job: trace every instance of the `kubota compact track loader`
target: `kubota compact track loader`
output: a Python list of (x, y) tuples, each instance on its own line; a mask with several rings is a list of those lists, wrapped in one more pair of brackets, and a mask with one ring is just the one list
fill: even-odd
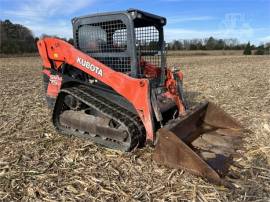
[(124, 151), (128, 151), (145, 144), (146, 140), (153, 142), (156, 148), (153, 157), (159, 164), (164, 164), (170, 167), (184, 169), (218, 184), (222, 183), (222, 178), (228, 170), (241, 140), (241, 126), (219, 108), (212, 103), (206, 102), (192, 108), (188, 108), (183, 91), (183, 73), (179, 70), (171, 69), (166, 66), (165, 46), (164, 42), (163, 27), (166, 23), (165, 18), (135, 9), (131, 9), (121, 12), (101, 13), (72, 19), (74, 42), (74, 47), (61, 39), (45, 37), (37, 42), (38, 49), (43, 63), (44, 84), (46, 92), (46, 98), (49, 105), (53, 110), (53, 124), (58, 131), (64, 134), (79, 136), (88, 138), (94, 142), (107, 147)]

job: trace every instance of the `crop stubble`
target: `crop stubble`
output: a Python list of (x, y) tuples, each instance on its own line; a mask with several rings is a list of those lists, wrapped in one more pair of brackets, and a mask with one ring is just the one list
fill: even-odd
[(12, 58), (0, 58), (0, 183), (0, 200), (70, 200), (109, 201), (120, 200), (125, 201), (132, 200), (149, 201), (147, 200), (200, 201), (268, 201), (270, 197), (270, 86), (270, 56), (195, 56), (193, 57), (169, 57), (168, 64), (180, 66), (185, 76), (185, 86), (189, 103), (193, 105), (206, 99), (214, 101), (242, 123), (250, 132), (246, 134), (245, 145), (245, 152), (238, 162), (243, 168), (232, 168), (234, 174), (240, 178), (232, 181), (237, 188), (232, 190), (212, 185), (200, 179), (180, 170), (173, 170), (157, 166), (151, 159), (153, 149), (148, 146), (130, 153), (121, 153), (99, 147), (88, 141), (75, 138), (65, 137), (56, 133), (51, 123), (49, 111), (43, 101), (43, 92), (41, 76), (41, 63), (38, 57)]

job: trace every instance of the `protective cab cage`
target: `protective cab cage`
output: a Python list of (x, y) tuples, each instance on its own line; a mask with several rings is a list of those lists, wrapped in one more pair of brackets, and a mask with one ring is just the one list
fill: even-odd
[(140, 78), (143, 76), (142, 63), (146, 62), (160, 68), (165, 68), (165, 58), (164, 53), (165, 47), (163, 31), (163, 27), (166, 23), (166, 19), (162, 17), (138, 10), (134, 9), (128, 9), (130, 10), (119, 12), (113, 12), (98, 14), (84, 16), (72, 19), (74, 39), (74, 44), (76, 48), (84, 52), (115, 70), (121, 72), (126, 73), (135, 78)]

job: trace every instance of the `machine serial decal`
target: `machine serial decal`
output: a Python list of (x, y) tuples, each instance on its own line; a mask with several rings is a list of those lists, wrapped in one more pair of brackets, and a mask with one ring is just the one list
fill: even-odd
[(98, 75), (102, 77), (103, 75), (103, 70), (100, 68), (81, 58), (79, 56), (77, 59), (77, 63), (88, 69), (93, 72), (94, 72)]
[(59, 85), (59, 81), (61, 86), (62, 79), (63, 78), (57, 75), (51, 75), (50, 78), (50, 84), (55, 85)]

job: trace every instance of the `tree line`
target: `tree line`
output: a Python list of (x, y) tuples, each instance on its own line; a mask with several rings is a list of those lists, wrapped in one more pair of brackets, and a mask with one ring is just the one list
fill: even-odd
[[(203, 39), (194, 39), (174, 40), (170, 43), (168, 45), (168, 49), (171, 50), (242, 50), (245, 48), (246, 44), (240, 44), (237, 39), (231, 38), (233, 39), (217, 39), (211, 36), (211, 37)], [(255, 48), (254, 44), (253, 47), (254, 48)]]
[[(18, 24), (14, 24), (9, 20), (0, 21), (0, 54), (14, 54), (31, 53), (35, 53), (38, 51), (37, 48), (36, 43), (39, 39), (39, 37), (35, 37), (30, 29), (22, 25)], [(73, 39), (72, 39), (60, 38), (72, 44), (73, 44)], [(40, 38), (41, 38), (45, 37), (50, 35), (43, 34)], [(59, 38), (60, 37), (54, 36), (55, 37)]]
[(18, 24), (14, 24), (10, 21), (8, 20), (4, 20), (6, 21), (0, 21), (0, 35), (1, 39), (0, 40), (0, 53), (10, 54), (25, 53), (32, 53), (37, 51), (37, 49), (35, 43), (38, 39), (34, 37), (32, 31), (26, 27), (22, 25)]
[[(270, 43), (263, 44), (258, 46), (252, 45), (249, 43), (241, 43), (236, 39), (217, 39), (213, 37), (203, 39), (179, 40), (174, 40), (168, 44), (167, 49), (170, 50), (232, 50), (244, 50), (243, 53), (247, 55), (254, 53), (255, 54), (269, 54)], [(9, 54), (32, 53), (37, 52), (36, 42), (40, 39), (34, 36), (31, 30), (23, 25), (18, 24), (14, 24), (9, 20), (0, 21), (0, 53)], [(72, 44), (73, 44), (73, 39), (60, 38)], [(49, 35), (43, 34), (40, 38), (45, 37)], [(153, 43), (150, 43), (149, 46), (157, 46)], [(60, 37), (54, 36), (58, 38)]]
[(255, 55), (256, 54), (261, 55), (265, 54), (269, 54), (270, 43), (262, 44), (258, 46), (252, 45), (251, 46), (250, 42), (246, 43), (239, 43), (238, 39), (231, 38), (233, 39), (217, 39), (213, 37), (208, 37), (210, 38), (201, 39), (181, 40), (175, 40), (171, 42), (167, 45), (168, 50), (220, 50), (244, 50), (242, 54), (251, 55), (253, 51)]

